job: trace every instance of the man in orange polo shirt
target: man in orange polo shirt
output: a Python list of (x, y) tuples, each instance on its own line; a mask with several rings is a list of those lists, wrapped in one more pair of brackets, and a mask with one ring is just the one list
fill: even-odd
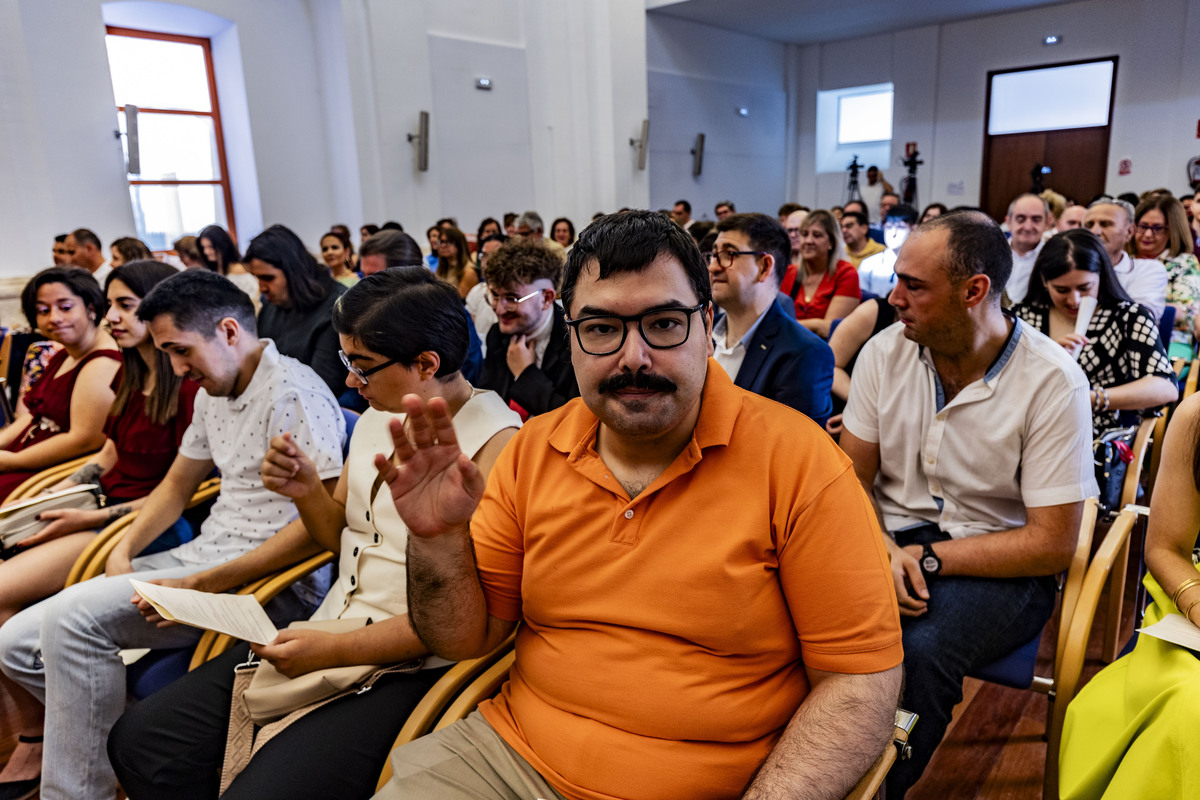
[(710, 798), (843, 797), (889, 741), (900, 684), (901, 647), (897, 605), (869, 500), (858, 484), (852, 466), (818, 427), (799, 413), (735, 387), (711, 355), (712, 303), (705, 264), (689, 235), (662, 216), (638, 211), (601, 218), (580, 235), (564, 272), (563, 295), (581, 398), (533, 420), (503, 451), (485, 488), (477, 472), (459, 452), (444, 403), (405, 398), (409, 426), (392, 425), (400, 467), (378, 460), (409, 531), (410, 618), (422, 639), (436, 654), (457, 660), (477, 656), (500, 644), (518, 622), (515, 665), (501, 694), (465, 720), (397, 750), (384, 798), (564, 798), (652, 800)]

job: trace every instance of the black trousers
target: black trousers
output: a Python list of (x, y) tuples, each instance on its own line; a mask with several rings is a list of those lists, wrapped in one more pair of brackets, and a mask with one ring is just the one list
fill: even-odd
[[(298, 720), (262, 748), (223, 796), (223, 800), (370, 798), (394, 741), (410, 712), (447, 668), (384, 676), (367, 692), (334, 701)], [(243, 643), (129, 708), (112, 729), (108, 742), (109, 757), (122, 787), (132, 800), (169, 797), (174, 799), (217, 798), (228, 724), (235, 665), (246, 661), (249, 646)]]

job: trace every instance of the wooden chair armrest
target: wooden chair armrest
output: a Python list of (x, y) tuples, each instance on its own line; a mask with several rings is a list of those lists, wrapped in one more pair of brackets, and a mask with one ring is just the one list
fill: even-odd
[[(1075, 553), (1064, 584), (1061, 599), (1060, 629), (1065, 630), (1069, 628), (1086, 575), (1098, 511), (1098, 500), (1094, 497), (1086, 499)], [(1060, 636), (1057, 643), (1055, 665), (1055, 675), (1062, 660), (1066, 638)]]
[[(490, 653), (475, 659), (469, 659), (455, 664), (430, 688), (410, 714), (396, 739), (392, 749), (408, 743), (430, 732), (445, 709), (458, 694), (499, 658), (513, 647), (515, 631)], [(377, 793), (392, 777), (390, 758), (385, 764), (377, 785)]]
[(95, 454), (90, 453), (85, 455), (48, 467), (31, 476), (21, 483), (10, 493), (4, 502), (12, 502), (33, 497), (69, 476), (77, 470)]
[(510, 650), (467, 686), (464, 690), (447, 708), (433, 730), (440, 730), (466, 717), (484, 700), (493, 696), (508, 678), (509, 672), (515, 660), (515, 650)]
[[(1123, 553), (1138, 515), (1136, 510), (1127, 508), (1121, 512), (1107, 532), (1089, 566), (1064, 642), (1061, 665), (1056, 672), (1057, 682), (1051, 733), (1060, 732), (1067, 706), (1077, 690), (1085, 658), (1089, 635), (1102, 591), (1119, 556)], [(1109, 591), (1122, 591), (1123, 587), (1113, 585)], [(1058, 745), (1052, 736), (1051, 746)]]
[[(260, 578), (238, 589), (235, 594), (253, 594), (260, 604), (264, 606), (277, 595), (297, 581), (334, 560), (335, 555), (328, 551), (323, 551), (289, 568)], [(233, 637), (213, 631), (205, 631), (198, 643), (189, 666), (189, 671), (227, 651), (236, 641)]]
[(907, 758), (909, 749), (908, 738), (917, 720), (917, 715), (902, 709), (897, 709), (893, 740), (867, 772), (846, 796), (846, 800), (867, 800), (876, 796), (881, 788), (892, 765), (902, 757)]
[(1192, 360), (1187, 379), (1185, 383), (1184, 391), (1181, 399), (1185, 399), (1196, 391), (1198, 379), (1200, 379), (1200, 357)]

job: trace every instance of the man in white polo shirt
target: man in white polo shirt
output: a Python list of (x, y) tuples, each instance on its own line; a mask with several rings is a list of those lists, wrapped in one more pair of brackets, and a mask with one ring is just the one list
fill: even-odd
[(1106, 197), (1096, 201), (1089, 206), (1084, 216), (1083, 227), (1097, 235), (1103, 244), (1121, 285), (1133, 300), (1151, 310), (1156, 319), (1161, 317), (1165, 307), (1168, 281), (1168, 275), (1165, 267), (1159, 260), (1132, 258), (1125, 249), (1134, 229), (1135, 209), (1127, 201)]
[[(130, 577), (146, 580), (183, 577), (246, 553), (298, 515), (292, 501), (263, 487), (259, 469), (271, 438), (287, 433), (313, 459), (321, 480), (334, 482), (341, 473), (345, 420), (330, 390), (311, 368), (278, 353), (272, 341), (258, 339), (253, 308), (248, 297), (224, 277), (204, 270), (189, 270), (162, 282), (144, 299), (137, 313), (148, 324), (156, 346), (169, 354), (174, 371), (199, 383), (193, 418), (167, 476), (154, 491), (107, 561), (106, 576), (80, 583), (14, 616), (0, 628), (0, 669), (45, 704), (41, 797), (53, 798), (97, 798), (114, 796), (117, 782), (104, 748), (108, 732), (126, 706), (125, 669), (118, 651), (131, 648), (180, 648), (196, 642), (202, 631), (184, 625), (160, 629), (146, 622), (131, 599)], [(221, 472), (221, 493), (195, 539), (171, 550), (138, 558), (138, 553), (179, 517), (192, 493), (215, 467)], [(310, 584), (281, 598), (276, 623), (306, 616), (324, 589)]]
[(915, 229), (898, 254), (896, 286), (890, 297), (901, 321), (867, 342), (856, 363), (840, 443), (874, 502), (890, 557), (902, 619), (906, 682), (902, 705), (922, 717), (912, 739), (913, 759), (897, 763), (889, 775), (888, 796), (899, 798), (917, 780), (941, 739), (968, 672), (1019, 647), (1039, 634), (1055, 606), (1055, 574), (1069, 565), (1085, 498), (1096, 493), (1091, 458), (1091, 421), (1086, 376), (1059, 345), (1001, 310), (1000, 298), (1011, 271), (1011, 250), (998, 226), (978, 211), (946, 214)]

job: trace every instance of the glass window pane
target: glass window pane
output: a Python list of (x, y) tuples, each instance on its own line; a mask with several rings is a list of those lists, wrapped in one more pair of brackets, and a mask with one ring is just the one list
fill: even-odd
[(152, 250), (167, 250), (178, 237), (189, 234), (194, 235), (207, 225), (216, 224), (228, 229), (222, 188), (218, 185), (185, 185), (181, 186), (131, 185), (130, 190), (138, 238), (142, 239)]
[[(214, 120), (207, 116), (189, 116), (169, 114), (138, 113), (138, 134), (141, 171), (137, 177), (144, 180), (220, 180), (220, 174)], [(124, 113), (118, 112), (118, 128), (125, 133), (126, 121)], [(121, 137), (123, 152), (128, 160), (128, 142), (126, 137)]]
[(992, 77), (988, 134), (994, 135), (1035, 131), (1104, 126), (1108, 124), (1114, 65), (1111, 60), (1098, 62), (999, 74)]
[(838, 144), (848, 144), (891, 140), (892, 135), (893, 106), (893, 91), (844, 96), (839, 98), (838, 111)]
[(203, 48), (199, 45), (115, 35), (107, 35), (106, 42), (115, 99), (118, 106), (133, 104), (139, 107), (202, 111), (212, 111), (207, 71)]

